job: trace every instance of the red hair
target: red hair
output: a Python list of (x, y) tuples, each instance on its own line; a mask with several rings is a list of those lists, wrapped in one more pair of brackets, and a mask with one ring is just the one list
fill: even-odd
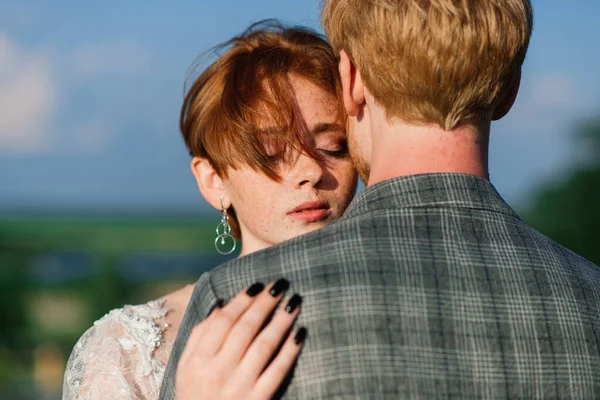
[[(299, 111), (294, 92), (289, 80), (291, 75), (307, 80), (338, 99), (338, 114), (341, 120), (345, 115), (341, 94), (341, 85), (338, 73), (338, 60), (332, 48), (323, 36), (306, 28), (285, 26), (273, 20), (266, 20), (254, 24), (241, 34), (217, 47), (216, 51), (224, 51), (194, 82), (185, 97), (181, 112), (180, 127), (186, 145), (191, 155), (209, 160), (219, 176), (226, 177), (228, 169), (246, 165), (279, 182), (280, 177), (277, 171), (277, 164), (289, 155), (291, 149), (299, 150), (314, 157), (319, 157), (306, 142), (306, 128)], [(234, 215), (231, 211), (234, 232), (239, 238), (239, 229)]]

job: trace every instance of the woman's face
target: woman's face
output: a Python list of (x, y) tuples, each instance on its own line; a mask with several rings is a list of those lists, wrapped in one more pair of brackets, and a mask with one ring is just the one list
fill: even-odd
[(238, 218), (242, 235), (242, 254), (257, 250), (321, 228), (333, 220), (341, 216), (349, 204), (356, 190), (357, 176), (348, 153), (344, 124), (337, 117), (337, 101), (335, 97), (309, 81), (292, 76), (290, 80), (294, 89), (299, 109), (308, 129), (313, 136), (312, 144), (318, 153), (322, 155), (322, 160), (316, 160), (304, 154), (296, 152), (289, 163), (281, 163), (278, 171), (281, 177), (281, 182), (276, 182), (265, 175), (248, 167), (228, 170), (228, 176), (224, 181), (225, 189)]

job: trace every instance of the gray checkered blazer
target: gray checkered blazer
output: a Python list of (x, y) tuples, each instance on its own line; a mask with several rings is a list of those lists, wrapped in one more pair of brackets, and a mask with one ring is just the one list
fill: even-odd
[(298, 324), (308, 327), (309, 336), (283, 397), (293, 399), (430, 399), (434, 398), (587, 399), (600, 398), (600, 268), (527, 226), (498, 194), (488, 181), (469, 175), (435, 174), (398, 178), (374, 185), (356, 197), (343, 217), (323, 229), (222, 265), (200, 278), (182, 324), (163, 382), (160, 399), (173, 399), (175, 368), (192, 327), (203, 319), (218, 298), (228, 299), (257, 280), (266, 283), (284, 276), (293, 282), (288, 293), (297, 292), (305, 297)]

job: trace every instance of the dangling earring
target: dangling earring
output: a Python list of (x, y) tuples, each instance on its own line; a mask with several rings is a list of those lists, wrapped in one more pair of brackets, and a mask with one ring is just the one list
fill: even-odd
[[(223, 199), (221, 196), (220, 201), (222, 209), (222, 216), (221, 221), (217, 227), (216, 232), (217, 236), (215, 240), (215, 245), (216, 249), (220, 254), (227, 255), (232, 253), (236, 248), (237, 243), (235, 238), (231, 234), (231, 227), (229, 224), (229, 218), (226, 209), (223, 204)], [(227, 241), (232, 242), (231, 248), (228, 250), (226, 249), (230, 246), (226, 246)]]

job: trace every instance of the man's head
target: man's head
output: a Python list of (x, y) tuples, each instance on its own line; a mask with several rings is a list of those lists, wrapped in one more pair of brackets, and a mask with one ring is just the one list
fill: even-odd
[[(532, 29), (532, 7), (528, 0), (325, 0), (322, 21), (328, 38), (336, 51), (341, 52), (340, 70), (343, 82), (346, 108), (351, 115), (359, 113), (348, 101), (354, 78), (359, 79), (365, 90), (383, 110), (386, 120), (398, 120), (417, 125), (437, 125), (447, 132), (465, 124), (478, 125), (487, 119), (503, 117), (512, 104), (509, 97), (516, 94), (522, 64), (525, 57)], [(357, 75), (344, 78), (344, 59)]]

